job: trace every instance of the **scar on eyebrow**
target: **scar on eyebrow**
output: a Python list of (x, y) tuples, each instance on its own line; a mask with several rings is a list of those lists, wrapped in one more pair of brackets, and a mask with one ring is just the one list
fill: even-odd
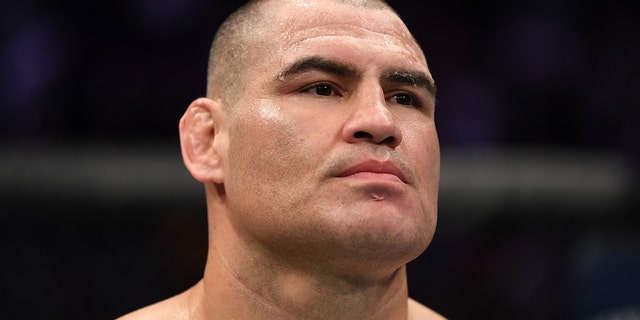
[(382, 79), (383, 81), (391, 83), (408, 84), (424, 88), (434, 96), (435, 96), (437, 92), (437, 88), (434, 81), (430, 77), (425, 74), (421, 72), (405, 71), (388, 71), (383, 74)]
[(317, 70), (336, 75), (346, 77), (356, 77), (359, 73), (355, 67), (350, 65), (316, 56), (303, 58), (295, 62), (278, 74), (277, 78), (283, 81), (285, 77), (305, 72), (311, 70)]

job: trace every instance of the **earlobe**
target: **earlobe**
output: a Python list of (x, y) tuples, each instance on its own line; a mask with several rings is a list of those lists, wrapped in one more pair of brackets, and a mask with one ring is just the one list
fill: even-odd
[(218, 102), (207, 98), (199, 98), (192, 102), (181, 119), (179, 125), (181, 148), (184, 162), (188, 170), (196, 180), (205, 183), (212, 182), (222, 184), (224, 180), (224, 173), (223, 166), (227, 140), (226, 133), (226, 115)]

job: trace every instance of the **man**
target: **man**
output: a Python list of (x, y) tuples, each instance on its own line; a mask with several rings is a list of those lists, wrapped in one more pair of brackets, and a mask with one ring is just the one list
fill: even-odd
[(436, 224), (439, 171), (439, 147), (434, 120), (435, 86), (422, 51), (400, 18), (383, 1), (341, 0), (270, 0), (250, 2), (226, 20), (216, 35), (211, 51), (207, 96), (193, 101), (179, 123), (183, 159), (190, 173), (205, 185), (209, 224), (209, 250), (203, 280), (186, 292), (123, 317), (132, 319), (442, 319), (438, 314), (408, 298), (405, 264), (420, 255), (430, 243)]

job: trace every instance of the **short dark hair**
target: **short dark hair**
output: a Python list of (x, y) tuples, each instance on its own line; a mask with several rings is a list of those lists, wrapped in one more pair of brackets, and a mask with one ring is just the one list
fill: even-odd
[[(264, 10), (264, 4), (275, 0), (251, 0), (232, 13), (221, 25), (215, 35), (211, 46), (207, 74), (207, 97), (221, 99), (228, 104), (233, 103), (235, 98), (238, 94), (239, 85), (243, 82), (245, 60), (248, 59), (257, 39), (249, 39), (263, 24), (268, 22), (267, 14)], [(390, 10), (396, 12), (383, 0), (332, 0), (333, 2), (348, 4), (361, 8)]]

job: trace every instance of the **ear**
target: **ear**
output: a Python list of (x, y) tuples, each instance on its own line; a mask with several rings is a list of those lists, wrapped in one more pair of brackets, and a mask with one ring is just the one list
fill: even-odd
[(179, 126), (181, 147), (183, 159), (188, 170), (196, 180), (205, 183), (212, 182), (220, 184), (224, 183), (224, 172), (223, 168), (228, 142), (228, 138), (226, 126), (226, 114), (219, 102), (206, 98), (199, 98), (192, 102), (181, 119)]

